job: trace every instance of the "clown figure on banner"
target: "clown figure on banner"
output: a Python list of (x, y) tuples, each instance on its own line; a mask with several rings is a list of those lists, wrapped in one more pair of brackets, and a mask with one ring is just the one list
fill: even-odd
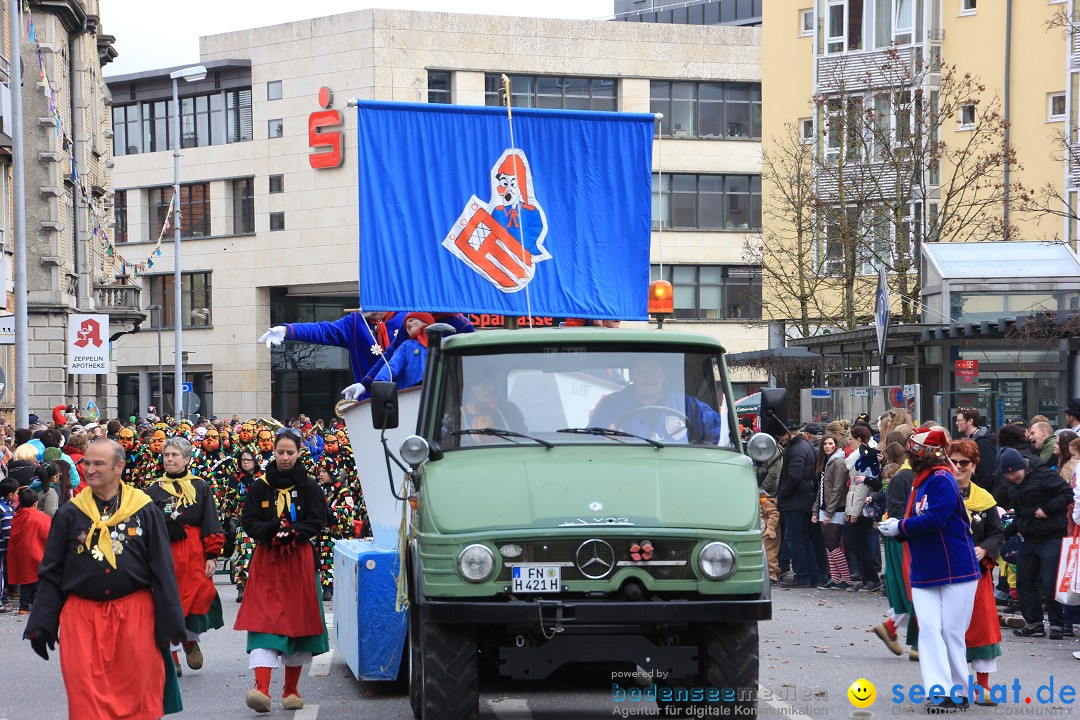
[(316, 536), (315, 541), (318, 557), (318, 569), (321, 578), (322, 600), (327, 601), (332, 600), (334, 583), (334, 540), (352, 537), (353, 520), (356, 512), (355, 500), (348, 486), (341, 481), (340, 477), (331, 472), (327, 463), (323, 462), (318, 467), (317, 480), (326, 497), (327, 505), (327, 526)]

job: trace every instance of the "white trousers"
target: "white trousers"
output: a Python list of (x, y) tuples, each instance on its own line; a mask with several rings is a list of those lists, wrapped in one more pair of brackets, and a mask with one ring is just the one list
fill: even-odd
[(252, 649), (249, 655), (249, 669), (261, 667), (277, 668), (282, 664), (288, 667), (310, 664), (313, 656), (308, 652), (299, 652), (291, 654), (283, 654), (276, 650), (261, 648)]
[(965, 636), (971, 620), (977, 581), (923, 588), (912, 588), (912, 599), (919, 626), (919, 655), (920, 669), (924, 688), (929, 695), (932, 686), (939, 685), (947, 696), (952, 686), (959, 685), (962, 689), (959, 693), (966, 695), (968, 671), (967, 666)]

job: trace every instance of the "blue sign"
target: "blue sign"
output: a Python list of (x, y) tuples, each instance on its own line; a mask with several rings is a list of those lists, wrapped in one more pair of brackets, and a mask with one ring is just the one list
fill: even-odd
[(360, 304), (367, 311), (415, 310), (516, 315), (528, 314), (598, 319), (646, 320), (651, 222), (651, 159), (654, 122), (653, 115), (528, 109), (513, 109), (513, 139), (505, 108), (361, 101), (358, 119)]
[(193, 383), (189, 382), (183, 382), (182, 385), (182, 394), (194, 393), (193, 387)]

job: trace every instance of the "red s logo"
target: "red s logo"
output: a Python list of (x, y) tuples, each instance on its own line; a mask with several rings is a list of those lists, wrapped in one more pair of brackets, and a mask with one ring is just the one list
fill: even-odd
[(319, 105), (325, 109), (309, 114), (309, 145), (313, 151), (309, 156), (309, 165), (315, 169), (323, 169), (339, 167), (343, 164), (344, 156), (343, 149), (344, 133), (339, 130), (323, 132), (325, 128), (334, 128), (342, 125), (343, 117), (340, 111), (329, 109), (332, 103), (332, 93), (328, 87), (322, 87), (319, 92)]

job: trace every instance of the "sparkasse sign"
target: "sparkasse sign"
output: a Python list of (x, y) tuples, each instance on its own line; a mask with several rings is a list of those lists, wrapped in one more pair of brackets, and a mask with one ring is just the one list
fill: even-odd
[(109, 316), (104, 314), (71, 314), (68, 319), (68, 374), (107, 374), (109, 370)]

